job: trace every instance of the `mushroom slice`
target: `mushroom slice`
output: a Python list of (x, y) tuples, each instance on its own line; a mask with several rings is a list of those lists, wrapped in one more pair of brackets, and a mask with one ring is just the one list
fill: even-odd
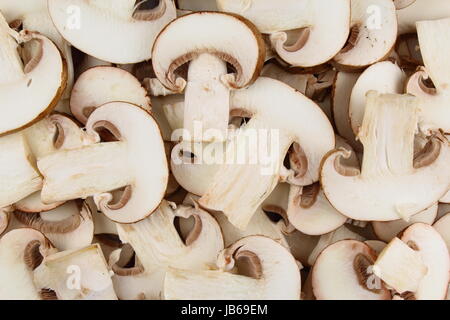
[(397, 292), (401, 294), (408, 292), (416, 292), (422, 280), (427, 272), (427, 268), (422, 260), (420, 253), (414, 250), (398, 238), (394, 238), (383, 250), (379, 255), (373, 267), (374, 274), (384, 281), (389, 287), (393, 288)]
[(350, 230), (345, 224), (337, 229), (327, 234), (321, 235), (313, 250), (311, 252), (309, 256), (307, 261), (309, 265), (313, 266), (315, 263), (317, 258), (324, 249), (333, 244), (339, 241), (344, 240), (349, 240), (364, 241), (365, 239), (364, 237)]
[(37, 213), (26, 213), (18, 211), (14, 213), (16, 219), (27, 227), (35, 229), (43, 233), (52, 243), (56, 248), (62, 251), (65, 250), (75, 249), (89, 245), (92, 241), (94, 233), (94, 226), (92, 216), (89, 208), (84, 202), (81, 206), (75, 202), (69, 202), (57, 208), (47, 212)]
[(446, 244), (438, 232), (432, 226), (421, 223), (416, 223), (404, 231), (401, 240), (412, 248), (420, 253), (422, 260), (427, 268), (427, 273), (420, 283), (418, 288), (414, 295), (415, 299), (420, 300), (440, 300), (445, 299), (447, 291), (449, 279), (450, 260)]
[(449, 212), (438, 220), (433, 224), (434, 229), (439, 233), (445, 242), (450, 254), (450, 212)]
[[(95, 1), (73, 0), (48, 0), (48, 8), (53, 22), (58, 30), (65, 39), (80, 50), (99, 59), (113, 63), (124, 64), (137, 63), (151, 58), (151, 49), (158, 34), (170, 21), (176, 18), (176, 9), (172, 0), (161, 0), (156, 8), (149, 10), (135, 11), (136, 0), (99, 0)], [(113, 32), (115, 36), (105, 36)]]
[[(164, 295), (167, 300), (205, 300), (209, 299), (228, 300), (296, 300), (300, 299), (301, 285), (300, 272), (295, 260), (288, 250), (270, 238), (259, 236), (251, 236), (242, 239), (221, 252), (217, 260), (219, 270), (201, 271), (195, 270), (169, 269), (166, 275), (164, 283)], [(236, 267), (242, 274), (234, 274), (230, 271)]]
[(438, 207), (437, 203), (423, 211), (411, 217), (411, 218), (408, 222), (401, 219), (393, 221), (382, 222), (380, 221), (373, 221), (372, 224), (375, 233), (378, 238), (386, 242), (390, 241), (394, 238), (402, 231), (412, 224), (419, 222), (428, 224), (432, 225), (436, 218), (437, 214)]
[[(289, 180), (289, 176), (295, 176), (295, 184), (307, 185), (317, 181), (320, 162), (322, 158), (335, 144), (334, 132), (330, 123), (326, 116), (316, 104), (292, 88), (276, 80), (260, 77), (251, 87), (233, 92), (231, 100), (233, 109), (239, 109), (251, 115), (251, 119), (238, 133), (230, 146), (227, 146), (226, 159), (232, 159), (231, 163), (224, 163), (214, 177), (209, 189), (199, 201), (202, 206), (214, 210), (224, 212), (232, 224), (241, 229), (245, 229), (255, 211), (270, 194), (286, 172), (285, 180)], [(303, 165), (302, 172), (284, 170), (283, 162), (290, 147), (293, 143), (298, 143), (303, 155), (302, 160)], [(316, 136), (314, 143), (307, 137)], [(281, 96), (283, 100), (282, 106), (279, 102)]]
[(2, 235), (7, 229), (8, 228), (11, 217), (12, 211), (13, 213), (13, 208), (11, 207), (3, 207), (5, 208), (0, 208), (0, 235)]
[(24, 228), (13, 230), (5, 234), (0, 240), (0, 300), (39, 300), (42, 298), (40, 294), (40, 288), (35, 285), (33, 277), (33, 270), (41, 264), (43, 257), (47, 256), (55, 251), (48, 240), (37, 230)]
[(401, 219), (406, 220), (436, 203), (448, 189), (450, 178), (450, 170), (448, 166), (450, 154), (450, 149), (446, 140), (438, 134), (432, 136), (420, 154), (414, 160), (414, 135), (417, 127), (418, 117), (417, 99), (411, 96), (394, 95), (390, 94), (380, 95), (375, 92), (369, 92), (363, 123), (359, 135), (364, 147), (364, 155), (361, 173), (349, 172), (338, 161), (349, 156), (348, 152), (341, 150), (336, 150), (328, 154), (322, 162), (321, 182), (325, 195), (333, 206), (340, 212), (352, 219), (363, 221), (389, 221)]
[(0, 150), (3, 150), (0, 154), (0, 208), (9, 206), (35, 192), (41, 189), (42, 183), (42, 179), (39, 173), (34, 166), (33, 156), (30, 151), (23, 134), (21, 132), (9, 135), (0, 138)]
[[(46, 203), (94, 196), (98, 206), (110, 219), (120, 223), (132, 223), (143, 219), (152, 213), (158, 206), (165, 193), (168, 181), (168, 169), (164, 146), (159, 129), (154, 119), (144, 110), (134, 105), (122, 102), (112, 102), (96, 109), (90, 116), (86, 126), (88, 135), (99, 142), (100, 138), (96, 130), (104, 128), (110, 132), (118, 141), (94, 144), (71, 150), (59, 151), (38, 160), (38, 166), (44, 177), (44, 185), (42, 191), (42, 199)], [(115, 203), (111, 203), (113, 195), (104, 192), (113, 191), (125, 187), (122, 197)]]
[[(450, 100), (450, 93), (448, 75), (450, 72), (450, 64), (448, 61), (447, 56), (442, 49), (450, 45), (450, 37), (448, 33), (450, 26), (450, 18), (432, 21), (421, 21), (417, 23), (417, 29), (421, 52), (424, 60), (425, 68), (415, 73), (408, 82), (407, 87), (407, 92), (417, 97), (420, 101), (421, 112), (420, 117), (420, 123), (421, 129), (425, 130), (429, 129), (434, 130), (441, 129), (446, 133), (450, 133), (450, 109), (448, 105)], [(434, 88), (427, 87), (423, 81), (429, 78), (433, 81)]]
[(334, 209), (328, 201), (322, 191), (319, 182), (312, 185), (304, 187), (302, 187), (291, 185), (289, 197), (289, 203), (287, 213), (290, 222), (295, 228), (303, 233), (311, 235), (321, 235), (332, 231), (338, 228), (346, 222), (347, 218)]
[(416, 23), (420, 21), (427, 20), (435, 20), (442, 19), (446, 18), (450, 16), (450, 3), (445, 0), (430, 0), (426, 1), (420, 0), (413, 1), (407, 0), (411, 4), (402, 8), (397, 7), (398, 30), (399, 34), (416, 33)]
[[(324, 63), (332, 59), (344, 46), (349, 34), (350, 26), (350, 0), (329, 1), (325, 0), (288, 0), (275, 4), (269, 0), (253, 2), (251, 6), (242, 6), (243, 1), (229, 1), (223, 0), (223, 4), (230, 3), (227, 9), (245, 16), (255, 23), (260, 31), (264, 33), (271, 33), (270, 38), (273, 48), (282, 59), (291, 65), (302, 67), (313, 67)], [(288, 40), (288, 33), (283, 30), (299, 29), (296, 41), (291, 44)]]
[[(169, 267), (193, 270), (209, 269), (214, 263), (218, 253), (223, 249), (223, 240), (220, 228), (215, 219), (206, 212), (198, 208), (186, 206), (177, 206), (164, 200), (156, 211), (149, 217), (137, 223), (126, 225), (117, 225), (121, 242), (130, 244), (134, 250), (146, 274), (153, 279), (152, 294), (146, 293), (146, 299), (159, 299), (162, 295), (164, 278), (166, 271)], [(174, 224), (176, 218), (189, 218), (194, 217), (195, 223), (193, 228), (185, 240), (181, 238)]]
[(389, 291), (384, 286), (381, 281), (373, 272), (373, 264), (376, 259), (376, 254), (371, 248), (362, 242), (351, 240), (342, 240), (331, 245), (322, 251), (312, 269), (312, 284), (315, 297), (319, 300), (387, 300), (391, 299)]
[(362, 124), (366, 103), (366, 96), (368, 92), (372, 90), (377, 91), (380, 93), (393, 93), (402, 94), (404, 89), (406, 77), (403, 71), (394, 63), (390, 61), (384, 61), (375, 64), (366, 69), (360, 76), (354, 86), (351, 94), (348, 115), (350, 119), (352, 129), (355, 135), (357, 135)]
[(332, 92), (332, 113), (337, 132), (341, 136), (357, 151), (361, 151), (362, 147), (359, 142), (356, 141), (356, 138), (351, 126), (349, 115), (350, 99), (353, 88), (361, 74), (359, 73), (349, 73), (341, 71), (337, 73), (334, 82)]
[[(61, 56), (57, 47), (47, 38), (35, 32), (25, 31), (18, 33), (10, 28), (2, 15), (0, 13), (0, 65), (3, 71), (0, 80), (0, 94), (3, 110), (0, 123), (0, 134), (10, 133), (29, 126), (49, 113), (55, 106), (63, 92), (67, 81), (67, 67)], [(22, 57), (18, 51), (19, 46), (22, 52)]]
[[(181, 17), (169, 24), (160, 34), (155, 42), (152, 61), (154, 71), (157, 77), (166, 88), (181, 93), (186, 87), (185, 96), (185, 103), (184, 126), (186, 133), (183, 139), (197, 141), (224, 140), (229, 118), (230, 100), (230, 89), (246, 87), (255, 81), (263, 67), (265, 51), (262, 37), (253, 25), (242, 17), (216, 12), (202, 12), (189, 14)], [(187, 81), (176, 73), (177, 69), (189, 61)], [(228, 74), (226, 62), (232, 65), (236, 73)], [(218, 134), (213, 137), (207, 136), (211, 128)], [(220, 30), (210, 26), (221, 25)], [(191, 38), (192, 33), (197, 36)]]
[(334, 60), (337, 64), (346, 68), (353, 68), (357, 69), (366, 67), (383, 59), (387, 56), (394, 46), (397, 38), (397, 24), (396, 9), (392, 0), (351, 0), (351, 33), (347, 44), (340, 53), (335, 56)]
[(135, 77), (131, 73), (119, 68), (104, 66), (98, 66), (90, 69), (81, 74), (74, 85), (71, 97), (70, 104), (71, 112), (81, 123), (85, 124), (90, 114), (98, 107), (106, 103), (116, 101), (122, 101), (134, 104), (148, 111), (151, 111), (151, 103), (146, 91)]
[(112, 284), (111, 275), (104, 257), (98, 244), (94, 244), (80, 249), (63, 251), (44, 257), (41, 265), (34, 270), (34, 280), (37, 286), (43, 290), (48, 289), (53, 290), (59, 300), (117, 300)]

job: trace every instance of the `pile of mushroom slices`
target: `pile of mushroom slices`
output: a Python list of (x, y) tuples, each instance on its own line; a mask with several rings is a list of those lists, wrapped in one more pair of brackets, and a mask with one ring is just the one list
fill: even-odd
[(0, 0), (0, 245), (0, 299), (121, 299), (197, 299), (264, 300), (335, 299), (406, 300), (447, 299), (450, 270), (450, 61), (450, 0), (170, 0), (148, 1), (122, 0)]

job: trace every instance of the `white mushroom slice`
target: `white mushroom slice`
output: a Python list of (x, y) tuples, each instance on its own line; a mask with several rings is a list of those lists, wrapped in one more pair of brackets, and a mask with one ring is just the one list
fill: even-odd
[(26, 213), (18, 211), (14, 212), (15, 219), (27, 227), (35, 229), (43, 233), (59, 251), (81, 248), (92, 243), (94, 232), (94, 225), (91, 213), (89, 207), (85, 204), (79, 204), (75, 202), (69, 202), (57, 208), (47, 212), (39, 213)]
[(104, 234), (109, 235), (118, 235), (117, 228), (117, 224), (108, 218), (100, 211), (98, 209), (93, 198), (89, 197), (86, 201), (92, 216), (94, 223), (94, 235), (100, 235)]
[(81, 74), (74, 85), (70, 101), (70, 108), (72, 113), (81, 123), (85, 124), (90, 114), (98, 107), (106, 103), (116, 101), (121, 101), (134, 104), (148, 111), (151, 111), (151, 103), (146, 91), (135, 77), (131, 73), (119, 68), (104, 66), (98, 66), (90, 69)]
[[(118, 141), (99, 143), (71, 150), (59, 151), (38, 160), (38, 166), (44, 177), (44, 185), (42, 191), (42, 200), (47, 203), (95, 196), (96, 203), (102, 212), (106, 214), (110, 219), (120, 223), (129, 223), (141, 220), (151, 214), (158, 206), (165, 193), (168, 181), (168, 168), (164, 146), (158, 127), (154, 119), (144, 110), (134, 105), (122, 102), (113, 102), (96, 109), (90, 116), (86, 126), (87, 134), (99, 141), (100, 137), (96, 130), (104, 128), (110, 132)], [(112, 196), (109, 192), (126, 187), (120, 199), (115, 203), (111, 203)]]
[(295, 228), (303, 233), (311, 235), (320, 235), (328, 233), (340, 227), (346, 222), (347, 218), (334, 209), (328, 201), (322, 191), (318, 182), (313, 185), (302, 187), (291, 185), (289, 199), (289, 203), (287, 213), (289, 221)]
[(176, 1), (178, 9), (182, 10), (197, 11), (217, 11), (218, 9), (215, 1), (213, 0), (178, 0)]
[[(67, 67), (61, 56), (57, 47), (47, 38), (37, 33), (25, 30), (20, 33), (10, 29), (4, 18), (0, 13), (0, 65), (3, 70), (0, 77), (0, 94), (3, 110), (0, 123), (0, 134), (8, 133), (22, 129), (31, 125), (45, 116), (53, 109), (64, 91), (67, 80)], [(20, 44), (22, 48), (22, 56), (19, 56), (18, 49)]]
[[(268, 32), (272, 33), (270, 37), (271, 42), (274, 49), (283, 60), (293, 66), (310, 67), (316, 66), (324, 63), (332, 59), (344, 46), (348, 37), (350, 28), (350, 0), (340, 0), (331, 2), (324, 0), (301, 0), (303, 1), (289, 0), (283, 2), (289, 2), (289, 5), (283, 6), (274, 6), (273, 2), (267, 1), (258, 1), (260, 7), (270, 5), (271, 9), (262, 13), (259, 5), (252, 6), (251, 11), (241, 13), (245, 16), (254, 21), (262, 32)], [(273, 25), (270, 21), (271, 17), (277, 20), (277, 22), (294, 23), (296, 27), (300, 31), (295, 42), (289, 44), (287, 32), (278, 32), (286, 29), (276, 26), (274, 30), (267, 29), (259, 22), (259, 18), (269, 25)], [(256, 16), (253, 12), (253, 8), (259, 9)]]
[[(205, 271), (185, 270), (172, 268), (168, 270), (164, 283), (164, 297), (169, 300), (204, 300), (208, 299), (229, 300), (296, 300), (300, 299), (301, 285), (300, 272), (295, 260), (288, 250), (272, 239), (261, 236), (250, 236), (239, 241), (221, 252), (217, 260), (218, 270)], [(230, 272), (235, 266), (242, 274), (234, 274)]]
[(363, 242), (366, 244), (377, 253), (378, 256), (384, 248), (387, 244), (385, 242), (377, 240), (367, 240)]
[(446, 195), (439, 200), (439, 202), (444, 203), (450, 204), (450, 190), (449, 190)]
[(353, 88), (361, 74), (359, 73), (349, 73), (341, 71), (337, 73), (332, 90), (332, 112), (337, 133), (345, 139), (355, 150), (359, 151), (363, 148), (357, 140), (351, 126), (349, 115), (350, 99)]
[(420, 253), (414, 250), (398, 238), (394, 238), (383, 250), (379, 255), (373, 267), (374, 274), (384, 281), (389, 287), (394, 289), (397, 293), (402, 294), (406, 292), (415, 292), (417, 291), (421, 281), (427, 273), (427, 268), (423, 262)]
[(392, 0), (351, 0), (351, 33), (346, 47), (338, 54), (334, 57), (334, 61), (341, 66), (348, 68), (355, 68), (359, 69), (377, 62), (387, 57), (395, 44), (397, 36), (397, 24), (396, 9)]
[(309, 265), (313, 266), (315, 263), (317, 258), (325, 248), (339, 241), (344, 240), (349, 240), (364, 241), (365, 239), (364, 237), (356, 233), (351, 230), (345, 225), (343, 225), (336, 230), (324, 235), (320, 236), (319, 240), (310, 254), (307, 261)]
[(364, 147), (364, 155), (361, 174), (356, 170), (349, 170), (338, 162), (342, 157), (346, 158), (349, 154), (343, 150), (332, 151), (323, 161), (321, 176), (321, 183), (325, 194), (332, 205), (340, 212), (352, 219), (364, 221), (388, 221), (402, 219), (407, 221), (411, 216), (420, 212), (431, 206), (439, 200), (448, 189), (450, 181), (450, 170), (449, 163), (450, 149), (445, 138), (439, 135), (432, 136), (422, 151), (414, 158), (414, 134), (417, 128), (418, 116), (418, 102), (415, 97), (388, 94), (380, 95), (374, 92), (369, 92), (362, 128), (359, 135)]
[[(450, 133), (450, 109), (449, 105), (450, 99), (450, 93), (448, 75), (450, 72), (450, 63), (446, 55), (442, 49), (450, 46), (450, 36), (448, 32), (450, 28), (450, 18), (446, 19), (433, 21), (421, 21), (417, 23), (417, 29), (421, 51), (425, 66), (425, 70), (418, 71), (409, 80), (407, 86), (407, 92), (417, 97), (420, 101), (421, 112), (420, 117), (420, 127), (424, 130), (430, 129), (434, 130), (441, 129), (446, 133)], [(426, 87), (423, 81), (428, 78), (432, 80), (434, 88)]]
[(445, 242), (450, 254), (450, 212), (449, 212), (438, 220), (433, 224), (434, 229), (439, 233)]
[(5, 208), (0, 208), (0, 235), (2, 235), (7, 229), (9, 225), (10, 219), (11, 221), (11, 217), (13, 210), (13, 208), (11, 207), (3, 207)]
[(436, 218), (437, 214), (438, 207), (437, 203), (417, 214), (412, 216), (408, 222), (401, 219), (393, 221), (382, 222), (380, 221), (373, 221), (372, 226), (377, 237), (381, 240), (388, 242), (398, 235), (398, 234), (409, 226), (415, 223), (419, 222), (428, 224), (432, 225)]
[(41, 192), (37, 191), (15, 203), (14, 206), (17, 210), (27, 213), (32, 213), (47, 212), (52, 210), (64, 204), (64, 202), (56, 202), (48, 204), (43, 203), (41, 197)]
[(42, 289), (50, 289), (54, 291), (58, 300), (117, 300), (111, 279), (111, 275), (104, 257), (98, 244), (94, 244), (82, 249), (63, 251), (45, 257), (41, 265), (34, 270), (34, 280), (37, 286)]
[[(220, 228), (215, 219), (206, 212), (198, 208), (183, 206), (178, 207), (164, 200), (156, 211), (149, 217), (135, 224), (123, 225), (118, 225), (119, 235), (123, 243), (129, 243), (134, 250), (146, 274), (153, 274), (153, 285), (150, 289), (152, 293), (146, 292), (146, 299), (159, 299), (162, 295), (164, 278), (166, 271), (169, 267), (193, 270), (207, 270), (213, 265), (218, 254), (223, 248), (223, 241)], [(195, 222), (194, 227), (185, 240), (181, 238), (175, 227), (174, 222), (177, 217), (186, 219), (194, 216)]]
[[(51, 17), (56, 27), (63, 37), (74, 46), (86, 53), (99, 59), (114, 63), (129, 64), (151, 59), (151, 49), (158, 34), (169, 22), (176, 18), (176, 10), (172, 0), (161, 0), (156, 8), (151, 10), (135, 11), (136, 0), (98, 0), (94, 1), (74, 0), (48, 0), (48, 7)], [(78, 8), (74, 12), (73, 8)]]
[[(224, 140), (228, 124), (230, 104), (230, 90), (248, 86), (258, 77), (264, 62), (264, 41), (254, 25), (243, 18), (235, 15), (213, 12), (200, 12), (186, 15), (177, 19), (168, 25), (161, 33), (155, 42), (152, 61), (155, 74), (164, 86), (173, 91), (181, 93), (186, 87), (185, 100), (184, 127), (186, 132), (184, 139), (195, 141)], [(190, 61), (188, 72), (187, 81), (176, 74), (176, 69)], [(226, 61), (234, 67), (236, 73), (228, 75)], [(221, 25), (220, 30), (210, 26)], [(209, 137), (213, 128), (215, 136)], [(188, 37), (194, 33), (197, 37)]]
[(384, 61), (375, 64), (366, 69), (360, 76), (354, 86), (351, 94), (348, 115), (350, 119), (352, 129), (355, 135), (357, 135), (362, 124), (366, 105), (366, 96), (369, 91), (377, 91), (381, 94), (387, 93), (402, 94), (404, 89), (406, 77), (405, 73), (394, 63), (390, 61)]
[(438, 232), (431, 226), (421, 223), (416, 223), (404, 231), (401, 240), (415, 250), (419, 252), (423, 261), (427, 268), (427, 273), (420, 283), (418, 288), (413, 297), (418, 300), (440, 300), (445, 299), (449, 281), (450, 260), (447, 247), (444, 241)]
[(42, 185), (42, 179), (39, 173), (34, 166), (34, 160), (28, 146), (22, 133), (21, 132), (6, 136), (0, 138), (0, 163), (0, 208), (8, 206), (16, 202), (41, 189)]
[(177, 92), (175, 91), (170, 90), (163, 86), (163, 84), (156, 78), (146, 78), (142, 81), (144, 86), (150, 94), (152, 96), (158, 97), (159, 96), (168, 96), (177, 94)]
[(445, 0), (417, 0), (413, 2), (411, 1), (410, 5), (406, 6), (402, 8), (397, 8), (398, 30), (399, 34), (403, 34), (412, 33), (416, 32), (416, 23), (420, 21), (427, 20), (435, 20), (442, 19), (446, 18), (450, 16), (450, 3)]
[(381, 281), (373, 272), (373, 264), (376, 259), (376, 254), (370, 247), (361, 242), (353, 240), (344, 240), (335, 243), (329, 246), (321, 253), (313, 267), (312, 272), (312, 286), (315, 297), (319, 300), (387, 300), (391, 298), (389, 292), (384, 286)]
[[(214, 178), (207, 193), (200, 199), (200, 204), (210, 209), (224, 212), (232, 224), (241, 229), (245, 229), (253, 214), (277, 185), (283, 174), (283, 162), (288, 151), (293, 143), (298, 143), (303, 155), (301, 161), (304, 165), (301, 172), (289, 172), (288, 175), (295, 175), (295, 180), (297, 184), (307, 185), (317, 181), (320, 162), (321, 158), (336, 144), (332, 127), (326, 116), (316, 104), (292, 88), (276, 80), (260, 77), (251, 87), (233, 92), (231, 101), (233, 109), (241, 110), (251, 115), (251, 120), (240, 130), (232, 144), (227, 146), (226, 159), (233, 159), (232, 164), (224, 163)], [(306, 137), (316, 136), (314, 143)], [(283, 97), (283, 104), (279, 105), (279, 97)]]
[(35, 285), (33, 277), (33, 270), (41, 264), (43, 257), (53, 253), (55, 249), (51, 245), (49, 241), (38, 231), (33, 229), (22, 228), (22, 229), (13, 230), (4, 235), (0, 240), (0, 300), (39, 300), (43, 298), (40, 294), (40, 289)]

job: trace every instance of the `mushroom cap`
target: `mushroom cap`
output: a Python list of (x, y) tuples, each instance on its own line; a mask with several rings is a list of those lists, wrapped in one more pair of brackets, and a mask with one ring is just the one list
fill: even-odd
[(90, 113), (98, 107), (106, 103), (116, 101), (122, 101), (134, 104), (142, 108), (147, 111), (151, 111), (151, 106), (150, 99), (146, 91), (138, 80), (130, 73), (122, 69), (108, 66), (100, 66), (89, 69), (79, 76), (73, 88), (70, 103), (71, 112), (81, 123), (85, 124)]
[(164, 27), (168, 23), (176, 17), (175, 7), (172, 0), (161, 0), (157, 8), (142, 13), (134, 12), (135, 6), (135, 0), (118, 1), (104, 0), (94, 2), (81, 0), (48, 0), (48, 8), (53, 22), (60, 33), (67, 41), (80, 50), (99, 59), (113, 63), (126, 64), (137, 63), (151, 58), (151, 49), (157, 35)]
[[(196, 58), (199, 54), (204, 53), (214, 54), (232, 65), (236, 71), (236, 75), (227, 75), (226, 80), (229, 87), (240, 88), (250, 85), (259, 75), (264, 63), (265, 51), (264, 41), (254, 25), (240, 16), (216, 12), (199, 12), (185, 15), (169, 23), (159, 35), (154, 44), (152, 56), (153, 69), (157, 77), (165, 87), (173, 91), (180, 92), (184, 89), (187, 81), (175, 74), (176, 69), (182, 65)], [(213, 25), (221, 25), (220, 29), (210, 27)]]

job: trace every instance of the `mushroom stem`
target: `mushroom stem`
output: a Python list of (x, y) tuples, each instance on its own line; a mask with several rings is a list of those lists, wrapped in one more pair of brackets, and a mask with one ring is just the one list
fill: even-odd
[[(192, 141), (207, 141), (216, 140), (221, 141), (226, 138), (226, 130), (228, 126), (228, 122), (230, 105), (230, 94), (229, 89), (221, 80), (222, 76), (227, 75), (227, 67), (225, 62), (215, 55), (207, 53), (203, 53), (189, 63), (188, 79), (185, 94), (185, 109), (184, 126), (187, 131), (184, 137), (185, 140)], [(200, 126), (200, 132), (198, 132), (197, 126)], [(212, 134), (216, 136), (207, 136)]]
[(206, 193), (200, 200), (200, 204), (210, 209), (224, 212), (232, 224), (239, 229), (245, 229), (257, 209), (270, 194), (279, 182), (280, 173), (284, 159), (295, 138), (282, 129), (271, 129), (264, 119), (253, 118), (229, 145), (225, 154), (226, 160), (214, 178), (214, 182)]
[(24, 75), (23, 69), (23, 65), (20, 58), (18, 51), (18, 46), (16, 40), (13, 38), (12, 33), (16, 33), (18, 37), (18, 35), (16, 32), (10, 29), (4, 17), (0, 13), (0, 65), (2, 65), (2, 71), (0, 74), (0, 84), (7, 84), (15, 81), (20, 79)]

